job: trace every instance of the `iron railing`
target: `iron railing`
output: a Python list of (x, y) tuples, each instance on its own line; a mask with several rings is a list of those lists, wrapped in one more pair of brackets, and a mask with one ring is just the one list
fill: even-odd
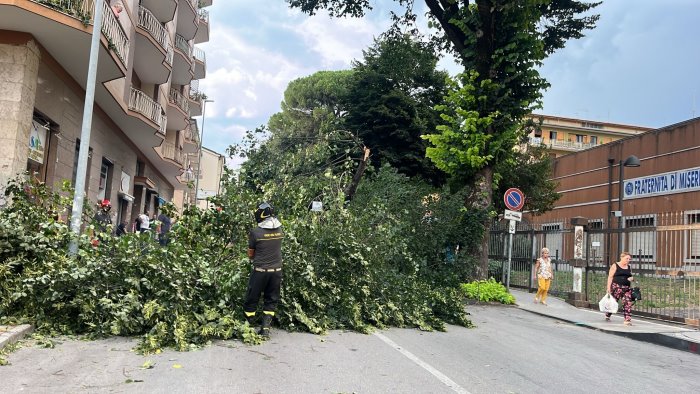
[(139, 6), (139, 13), (138, 26), (148, 32), (160, 45), (164, 49), (168, 48), (169, 42), (167, 31), (163, 26), (151, 12), (151, 11), (142, 6)]
[(180, 92), (173, 88), (171, 88), (169, 92), (169, 101), (174, 104), (187, 114), (189, 114), (189, 102)]
[[(631, 266), (636, 285), (642, 289), (643, 299), (634, 303), (633, 314), (693, 325), (700, 326), (700, 210), (673, 213), (627, 216), (606, 225), (603, 219), (590, 221), (584, 237), (583, 259), (585, 263), (582, 296), (596, 309), (598, 300), (605, 294), (609, 265), (618, 261), (618, 248), (632, 255)], [(521, 222), (517, 224), (511, 255), (510, 286), (531, 290), (536, 289), (537, 285), (533, 270), (535, 261), (541, 248), (546, 246), (550, 249), (555, 273), (550, 292), (556, 296), (567, 298), (573, 287), (573, 229), (568, 220), (550, 220), (546, 223)], [(507, 258), (508, 229), (504, 223), (500, 222), (493, 225), (489, 239), (490, 275), (498, 280), (505, 281)]]
[(129, 103), (129, 109), (145, 116), (151, 120), (159, 126), (159, 130), (164, 133), (165, 131), (165, 116), (163, 113), (161, 105), (155, 101), (143, 92), (132, 87), (131, 87)]
[(193, 55), (193, 51), (192, 46), (185, 38), (178, 34), (177, 33), (176, 38), (175, 47), (185, 54), (187, 58), (191, 61)]
[[(103, 22), (101, 30), (108, 42), (110, 47), (116, 54), (124, 66), (127, 64), (129, 49), (129, 41), (127, 36), (111, 9), (107, 1), (102, 1)], [(30, 0), (50, 8), (79, 20), (86, 26), (93, 23), (94, 0)]]
[(194, 47), (193, 50), (193, 55), (195, 59), (203, 63), (206, 63), (206, 56), (205, 51), (197, 47)]

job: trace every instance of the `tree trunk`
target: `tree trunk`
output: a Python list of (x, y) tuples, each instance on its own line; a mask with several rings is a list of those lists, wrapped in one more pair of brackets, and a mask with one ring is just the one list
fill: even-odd
[(344, 192), (347, 201), (352, 200), (362, 177), (365, 171), (370, 154), (370, 149), (365, 146), (363, 148), (364, 154), (363, 158), (360, 162), (351, 182), (346, 188)]
[[(493, 201), (493, 169), (490, 165), (483, 168), (477, 175), (476, 190), (478, 197), (476, 201), (476, 206), (480, 209), (490, 211)], [(489, 257), (489, 242), (490, 228), (493, 217), (487, 216), (483, 224), (484, 233), (480, 244), (477, 249), (478, 265), (476, 268), (476, 275), (477, 279), (488, 279)]]

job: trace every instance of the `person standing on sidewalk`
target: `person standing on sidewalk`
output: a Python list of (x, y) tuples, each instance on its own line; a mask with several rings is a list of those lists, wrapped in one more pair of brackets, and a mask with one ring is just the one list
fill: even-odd
[(544, 306), (548, 305), (546, 301), (553, 276), (553, 272), (551, 263), (551, 259), (549, 256), (549, 249), (545, 247), (541, 249), (541, 257), (536, 260), (535, 269), (538, 285), (538, 290), (534, 300), (535, 303), (541, 302)]
[[(627, 251), (620, 254), (620, 260), (610, 267), (607, 283), (607, 293), (611, 294), (618, 302), (621, 298), (623, 301), (622, 306), (624, 318), (623, 325), (631, 325), (632, 293), (631, 283), (634, 279), (632, 275), (629, 263), (631, 259), (631, 255)], [(606, 321), (610, 321), (611, 313), (605, 313)]]
[(269, 338), (271, 322), (275, 315), (277, 305), (280, 299), (280, 291), (282, 276), (282, 256), (281, 249), (284, 236), (280, 221), (276, 218), (274, 208), (269, 204), (264, 202), (258, 206), (254, 214), (257, 226), (250, 231), (248, 245), (248, 257), (252, 260), (253, 270), (250, 276), (243, 307), (246, 319), (251, 326), (253, 325), (259, 299), (262, 294), (264, 299), (261, 327), (258, 333)]

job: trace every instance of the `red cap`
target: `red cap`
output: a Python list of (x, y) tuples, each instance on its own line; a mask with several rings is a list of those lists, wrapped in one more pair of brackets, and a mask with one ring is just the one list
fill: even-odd
[(100, 207), (103, 207), (110, 206), (111, 208), (111, 204), (109, 200), (107, 199), (103, 199), (100, 203)]

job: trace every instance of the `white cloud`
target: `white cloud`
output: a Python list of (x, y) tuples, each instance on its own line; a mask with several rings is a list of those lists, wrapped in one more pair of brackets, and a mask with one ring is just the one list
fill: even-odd
[(349, 67), (353, 60), (362, 58), (362, 50), (372, 44), (374, 37), (378, 36), (388, 25), (377, 26), (368, 19), (360, 19), (348, 18), (334, 19), (318, 15), (307, 19), (297, 26), (287, 26), (291, 30), (296, 31), (302, 38), (310, 50), (318, 54), (321, 58), (321, 68), (328, 68)]

